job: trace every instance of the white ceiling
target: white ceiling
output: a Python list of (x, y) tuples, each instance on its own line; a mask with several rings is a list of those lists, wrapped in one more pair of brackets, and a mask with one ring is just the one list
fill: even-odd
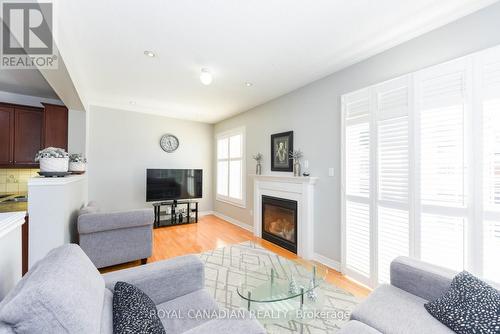
[[(59, 0), (56, 9), (58, 46), (85, 105), (93, 104), (213, 123), (261, 104), (352, 64), (491, 4), (494, 0), (302, 0), (179, 0), (157, 1), (117, 0), (87, 0), (73, 1)], [(198, 81), (201, 67), (210, 67), (215, 77), (212, 85), (204, 86)], [(144, 50), (153, 50), (158, 56), (152, 59), (143, 55)], [(252, 87), (245, 87), (246, 80), (253, 83)]]

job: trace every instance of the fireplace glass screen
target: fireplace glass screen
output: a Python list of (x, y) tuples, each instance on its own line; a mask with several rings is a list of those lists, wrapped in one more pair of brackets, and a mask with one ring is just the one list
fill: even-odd
[(285, 199), (281, 199), (267, 196), (263, 196), (262, 211), (263, 238), (273, 242), (294, 252), (296, 252), (297, 228), (297, 202)]

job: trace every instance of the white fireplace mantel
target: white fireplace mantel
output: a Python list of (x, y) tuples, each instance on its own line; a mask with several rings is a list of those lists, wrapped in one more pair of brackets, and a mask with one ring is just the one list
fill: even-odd
[(262, 237), (262, 196), (264, 195), (297, 201), (297, 255), (306, 259), (312, 259), (314, 254), (314, 187), (318, 179), (317, 177), (296, 177), (288, 175), (280, 175), (268, 174), (266, 175), (251, 175), (254, 179), (254, 235), (258, 237)]

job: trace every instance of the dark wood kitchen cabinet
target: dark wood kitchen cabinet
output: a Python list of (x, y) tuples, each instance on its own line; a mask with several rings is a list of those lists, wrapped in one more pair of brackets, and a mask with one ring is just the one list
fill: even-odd
[(49, 147), (55, 147), (62, 148), (67, 150), (68, 142), (68, 110), (65, 106), (42, 103), (44, 107), (44, 123), (43, 127), (44, 133), (44, 148)]
[(38, 108), (19, 107), (15, 107), (14, 148), (14, 165), (17, 167), (37, 167), (38, 163), (34, 159), (37, 152), (42, 149), (43, 143), (43, 110)]
[(65, 106), (61, 106), (49, 104), (43, 104), (44, 108), (40, 108), (6, 103), (0, 103), (0, 167), (29, 168), (36, 168), (39, 164), (34, 161), (34, 157), (40, 149), (51, 146), (55, 147), (59, 147), (67, 150), (68, 136), (68, 110)]
[(14, 131), (14, 108), (0, 105), (0, 165), (8, 165), (13, 164), (13, 153)]

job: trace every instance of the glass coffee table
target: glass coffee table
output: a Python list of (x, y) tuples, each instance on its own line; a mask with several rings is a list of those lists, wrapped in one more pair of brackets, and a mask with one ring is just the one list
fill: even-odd
[(245, 268), (241, 281), (237, 289), (237, 293), (242, 299), (242, 306), (249, 311), (262, 314), (264, 317), (268, 317), (275, 321), (279, 318), (280, 319), (290, 320), (299, 318), (304, 320), (305, 315), (310, 312), (321, 308), (323, 304), (323, 295), (318, 288), (327, 275), (328, 271), (325, 267), (319, 267), (310, 262), (302, 260), (285, 260), (271, 266), (260, 266), (252, 268)]

